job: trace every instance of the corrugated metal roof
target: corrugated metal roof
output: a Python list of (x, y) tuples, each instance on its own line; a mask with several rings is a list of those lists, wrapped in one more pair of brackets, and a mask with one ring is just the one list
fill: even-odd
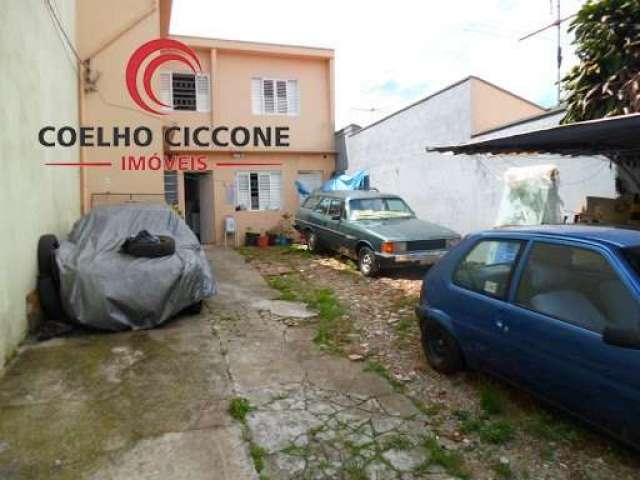
[(474, 141), (459, 145), (437, 146), (426, 146), (426, 152), (451, 152), (455, 154), (503, 154), (526, 153), (546, 153), (575, 156), (584, 155), (594, 155), (611, 153), (626, 154), (640, 154), (640, 114), (627, 115), (563, 125), (507, 136), (481, 141)]

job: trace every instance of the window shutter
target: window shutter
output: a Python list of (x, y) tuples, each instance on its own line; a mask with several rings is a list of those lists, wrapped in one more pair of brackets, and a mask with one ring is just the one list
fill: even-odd
[(281, 207), (281, 173), (277, 172), (271, 172), (270, 175), (270, 209), (275, 210), (279, 210)]
[(211, 107), (210, 86), (209, 75), (203, 74), (197, 74), (195, 77), (196, 101), (196, 110), (199, 112), (209, 112)]
[(159, 99), (167, 106), (162, 108), (163, 110), (167, 111), (173, 110), (172, 80), (172, 76), (171, 72), (160, 72), (159, 77), (159, 85), (160, 89), (159, 94)]
[(275, 113), (275, 103), (274, 80), (263, 80), (263, 90), (262, 88), (264, 102), (263, 107), (263, 112), (269, 114)]
[(276, 112), (279, 114), (288, 114), (287, 81), (279, 80), (275, 82), (276, 84)]
[(263, 98), (263, 82), (261, 78), (253, 78), (251, 87), (252, 91), (252, 111), (254, 115), (260, 115), (264, 113), (263, 108), (264, 103)]
[(287, 80), (287, 89), (288, 115), (299, 115), (299, 95), (298, 84), (297, 80)]
[(261, 172), (259, 174), (259, 210), (266, 210), (270, 209), (271, 195), (271, 191), (270, 174)]
[(236, 205), (240, 206), (248, 210), (250, 209), (250, 182), (249, 173), (245, 172), (237, 173)]

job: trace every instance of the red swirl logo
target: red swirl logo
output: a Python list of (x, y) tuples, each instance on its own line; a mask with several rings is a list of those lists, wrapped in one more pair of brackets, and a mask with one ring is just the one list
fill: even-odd
[[(201, 65), (197, 56), (191, 48), (177, 40), (162, 38), (147, 42), (134, 51), (129, 60), (126, 69), (126, 83), (128, 91), (133, 101), (142, 109), (153, 114), (167, 114), (157, 107), (171, 108), (156, 96), (151, 84), (154, 73), (162, 64), (172, 61), (180, 62), (186, 65), (195, 73), (202, 72)], [(150, 57), (154, 57), (147, 62), (143, 72), (142, 83), (147, 97), (156, 104), (155, 109), (148, 105), (138, 90), (138, 75), (141, 67)]]

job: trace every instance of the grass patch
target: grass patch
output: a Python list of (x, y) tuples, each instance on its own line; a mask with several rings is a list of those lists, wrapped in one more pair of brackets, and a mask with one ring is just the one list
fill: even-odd
[(428, 466), (433, 464), (442, 466), (448, 474), (464, 479), (469, 478), (469, 474), (465, 465), (464, 459), (460, 452), (452, 451), (448, 451), (441, 446), (435, 437), (424, 437), (422, 445), (428, 455), (428, 459), (422, 466), (418, 467), (419, 473), (426, 473)]
[(352, 323), (344, 317), (347, 311), (337, 298), (332, 290), (328, 288), (315, 288), (311, 287), (297, 275), (281, 275), (266, 278), (269, 285), (280, 292), (279, 300), (296, 301), (302, 302), (318, 312), (318, 321), (316, 334), (313, 342), (335, 353), (342, 351), (342, 347), (347, 343), (347, 335), (352, 332)]
[(245, 398), (239, 397), (231, 399), (228, 410), (230, 414), (234, 419), (239, 421), (245, 424), (246, 417), (253, 409), (249, 401)]
[(505, 394), (492, 383), (483, 384), (480, 390), (480, 401), (482, 410), (489, 415), (495, 415), (505, 413), (507, 402)]
[(492, 467), (492, 468), (496, 475), (500, 479), (509, 480), (514, 478), (514, 473), (509, 463), (496, 462)]
[(255, 469), (259, 475), (264, 469), (265, 465), (265, 461), (264, 457), (266, 456), (266, 450), (259, 446), (251, 443), (250, 448), (250, 455), (254, 463)]
[(579, 433), (578, 429), (566, 421), (551, 414), (541, 410), (530, 415), (523, 421), (523, 427), (527, 432), (547, 441), (561, 441), (570, 443), (575, 441), (579, 438)]
[(383, 364), (375, 361), (368, 361), (363, 370), (363, 371), (369, 373), (374, 373), (385, 379), (392, 387), (396, 392), (401, 392), (405, 390), (405, 385), (394, 377)]
[(513, 423), (507, 420), (501, 420), (493, 421), (485, 419), (477, 419), (469, 418), (462, 421), (460, 430), (464, 433), (474, 433), (478, 434), (482, 442), (499, 445), (505, 444), (513, 439), (517, 430)]

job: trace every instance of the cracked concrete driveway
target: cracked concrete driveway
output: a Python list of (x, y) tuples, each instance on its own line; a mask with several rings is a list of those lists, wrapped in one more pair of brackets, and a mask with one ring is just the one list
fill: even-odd
[[(273, 300), (279, 294), (267, 286), (262, 277), (234, 251), (214, 247), (208, 251), (219, 283), (219, 294), (208, 302), (201, 316), (185, 317), (156, 330), (70, 337), (24, 347), (0, 380), (0, 478), (179, 479), (239, 479), (362, 478), (448, 478), (443, 469), (428, 460), (435, 452), (424, 445), (429, 431), (429, 418), (379, 376), (362, 372), (362, 365), (322, 352), (313, 345), (312, 313), (302, 304)], [(237, 421), (228, 412), (233, 398), (249, 401), (248, 415)]]

